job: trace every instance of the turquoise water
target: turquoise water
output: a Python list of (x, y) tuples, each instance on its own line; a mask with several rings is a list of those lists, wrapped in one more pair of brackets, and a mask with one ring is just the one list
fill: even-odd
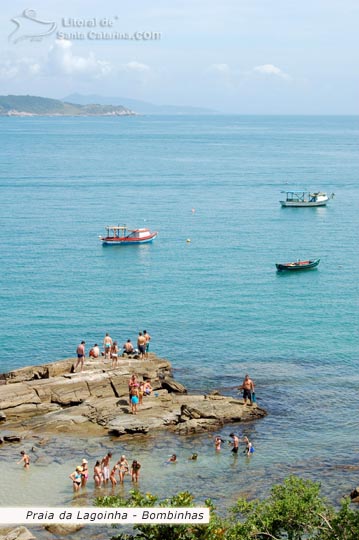
[[(358, 117), (265, 117), (213, 116), (209, 117), (69, 118), (0, 118), (1, 254), (0, 291), (1, 371), (72, 356), (82, 338), (90, 345), (102, 341), (106, 331), (121, 343), (146, 327), (152, 337), (151, 350), (172, 361), (176, 377), (192, 390), (206, 391), (215, 387), (230, 395), (248, 370), (256, 382), (259, 404), (267, 408), (269, 417), (247, 428), (257, 450), (249, 466), (258, 489), (294, 469), (324, 481), (329, 495), (350, 489), (359, 479), (342, 471), (359, 460), (358, 422), (356, 412), (359, 383), (358, 249), (359, 201)], [(107, 224), (151, 227), (160, 233), (153, 244), (133, 247), (103, 247), (98, 239)], [(282, 209), (279, 204), (281, 189), (319, 189), (337, 194), (326, 208)], [(321, 257), (319, 269), (295, 274), (277, 274), (274, 262)], [(204, 446), (208, 471), (213, 470), (211, 443)]]

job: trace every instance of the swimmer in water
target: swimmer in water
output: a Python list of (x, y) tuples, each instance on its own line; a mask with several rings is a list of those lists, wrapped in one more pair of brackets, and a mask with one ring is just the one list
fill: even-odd
[(218, 453), (221, 449), (221, 445), (224, 441), (223, 440), (220, 436), (216, 436), (214, 441), (215, 449)]
[(176, 454), (172, 454), (168, 460), (167, 461), (167, 462), (171, 462), (173, 463), (177, 461), (177, 457)]
[(19, 453), (22, 455), (22, 458), (16, 463), (19, 464), (22, 462), (24, 463), (24, 469), (29, 469), (30, 463), (30, 458), (23, 450)]

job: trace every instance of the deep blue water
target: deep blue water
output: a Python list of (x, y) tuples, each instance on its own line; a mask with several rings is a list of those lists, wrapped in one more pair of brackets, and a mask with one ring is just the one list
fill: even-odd
[[(1, 256), (0, 289), (1, 371), (73, 356), (79, 340), (101, 343), (107, 331), (122, 344), (130, 336), (134, 341), (139, 330), (147, 329), (152, 336), (151, 349), (172, 362), (178, 378), (191, 389), (205, 391), (214, 387), (231, 394), (247, 370), (255, 380), (260, 404), (269, 410), (269, 417), (253, 426), (253, 435), (258, 451), (251, 465), (264, 479), (263, 467), (268, 467), (272, 475), (303, 462), (303, 470), (320, 479), (325, 474), (322, 462), (340, 467), (329, 476), (334, 486), (338, 480), (357, 483), (353, 477), (344, 480), (341, 464), (356, 463), (359, 457), (357, 406), (359, 383), (358, 247), (359, 199), (358, 117), (266, 117), (214, 116), (198, 117), (74, 118), (0, 118)], [(136, 227), (147, 226), (160, 232), (154, 244), (132, 247), (103, 247), (98, 239), (106, 225), (118, 223)], [(335, 192), (335, 198), (325, 208), (284, 209), (279, 206), (280, 191), (292, 188)], [(276, 273), (275, 262), (318, 257), (322, 260), (317, 270), (291, 274)]]

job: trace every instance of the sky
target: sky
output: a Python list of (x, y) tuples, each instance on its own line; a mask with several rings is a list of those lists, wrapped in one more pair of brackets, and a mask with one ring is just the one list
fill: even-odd
[(58, 98), (74, 93), (119, 96), (161, 104), (182, 105), (204, 107), (225, 113), (250, 114), (358, 114), (359, 96), (358, 50), (359, 2), (355, 0), (104, 0), (55, 1), (46, 0), (14, 0), (2, 5), (0, 15), (0, 94), (27, 94)]

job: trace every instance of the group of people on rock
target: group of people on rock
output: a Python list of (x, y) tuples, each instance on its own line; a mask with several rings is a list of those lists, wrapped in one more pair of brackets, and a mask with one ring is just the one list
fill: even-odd
[[(113, 488), (119, 481), (123, 485), (126, 474), (127, 475), (131, 476), (131, 480), (137, 483), (139, 480), (139, 476), (141, 465), (138, 460), (133, 460), (130, 466), (125, 455), (121, 455), (120, 459), (111, 467), (111, 460), (113, 455), (110, 450), (101, 460), (97, 460), (94, 466), (93, 472), (93, 476), (95, 487), (99, 488), (108, 485), (110, 482)], [(69, 476), (73, 484), (73, 490), (76, 492), (85, 487), (89, 476), (88, 461), (83, 458), (82, 464), (76, 467), (76, 468)]]
[(136, 374), (132, 374), (130, 378), (128, 383), (129, 393), (129, 402), (131, 409), (132, 414), (136, 415), (138, 411), (138, 406), (143, 405), (143, 396), (149, 396), (153, 391), (150, 378), (144, 381), (139, 381), (139, 380)]
[[(110, 335), (107, 332), (103, 340), (103, 351), (101, 351), (99, 346), (96, 342), (89, 352), (89, 358), (95, 358), (104, 357), (104, 361), (110, 360), (113, 369), (118, 366), (119, 356), (119, 349), (118, 342), (112, 339)], [(122, 356), (129, 356), (138, 355), (140, 359), (144, 360), (148, 359), (149, 349), (151, 338), (150, 334), (145, 330), (140, 331), (137, 338), (137, 348), (132, 344), (131, 339), (127, 339), (122, 348)], [(85, 341), (81, 341), (76, 350), (77, 360), (74, 367), (75, 372), (80, 365), (80, 371), (83, 370), (85, 358), (86, 358)]]

